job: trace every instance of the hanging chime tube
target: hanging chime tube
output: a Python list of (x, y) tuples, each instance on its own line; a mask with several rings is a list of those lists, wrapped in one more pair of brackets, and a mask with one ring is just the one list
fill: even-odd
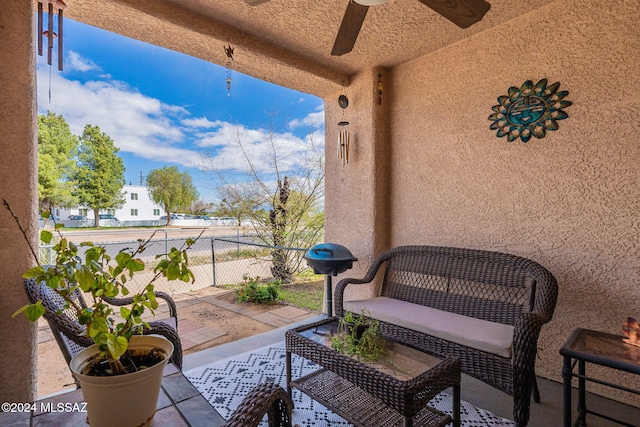
[(348, 164), (349, 162), (349, 158), (350, 138), (350, 133), (347, 131), (345, 131), (346, 135), (345, 150), (344, 159), (345, 157), (345, 163)]
[(58, 69), (63, 72), (63, 9), (58, 9)]
[(48, 66), (52, 64), (53, 39), (54, 32), (53, 31), (53, 4), (49, 2), (48, 7), (48, 31), (47, 35), (48, 43), (48, 49), (47, 60)]
[(339, 131), (339, 136), (337, 150), (337, 157), (342, 161), (342, 165), (348, 164), (349, 160), (350, 133), (346, 130)]
[(37, 28), (38, 34), (38, 55), (41, 56), (43, 55), (43, 4), (39, 2), (38, 5), (38, 9), (37, 22), (38, 30)]

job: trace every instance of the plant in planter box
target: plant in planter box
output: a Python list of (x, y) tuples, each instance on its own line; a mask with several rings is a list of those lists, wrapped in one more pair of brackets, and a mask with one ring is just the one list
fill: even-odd
[(338, 334), (332, 338), (331, 344), (334, 349), (342, 353), (347, 354), (368, 362), (374, 362), (388, 355), (381, 333), (378, 320), (370, 317), (365, 316), (364, 309), (358, 316), (348, 311), (345, 316), (339, 320), (338, 327)]
[[(78, 246), (62, 235), (59, 230), (60, 225), (56, 225), (58, 240), (53, 247), (53, 265), (40, 265), (36, 250), (30, 246), (31, 251), (38, 265), (24, 273), (24, 277), (44, 284), (64, 302), (62, 310), (75, 312), (79, 323), (85, 327), (85, 333), (96, 344), (75, 355), (70, 364), (75, 376), (80, 382), (88, 405), (89, 417), (92, 425), (98, 424), (96, 413), (97, 403), (87, 398), (87, 388), (81, 378), (104, 374), (106, 382), (115, 382), (114, 378), (127, 376), (129, 382), (138, 381), (128, 377), (143, 378), (154, 368), (148, 366), (162, 360), (156, 390), (149, 393), (137, 390), (136, 398), (148, 393), (155, 397), (149, 405), (150, 414), (131, 422), (135, 425), (148, 422), (155, 410), (162, 374), (162, 369), (174, 349), (170, 342), (158, 337), (139, 337), (144, 328), (150, 325), (141, 318), (147, 310), (153, 314), (158, 307), (153, 284), (162, 277), (171, 280), (194, 281), (194, 276), (190, 269), (187, 251), (197, 239), (187, 239), (181, 249), (171, 248), (169, 253), (156, 256), (158, 261), (141, 291), (131, 296), (128, 286), (135, 274), (145, 270), (145, 262), (139, 257), (148, 247), (153, 237), (139, 241), (136, 249), (125, 248), (112, 258), (103, 247), (90, 242), (83, 242)], [(40, 300), (20, 308), (13, 316), (24, 313), (29, 320), (36, 321), (47, 311)], [(130, 361), (141, 352), (133, 350), (133, 344), (142, 339), (154, 341), (151, 345), (144, 344), (143, 362), (131, 366)], [(109, 298), (130, 296), (133, 302), (127, 306), (119, 306), (117, 314), (114, 307), (108, 303)], [(83, 307), (73, 295), (79, 290), (89, 296), (88, 307)], [(54, 241), (54, 233), (44, 229), (39, 236), (46, 245)], [(119, 424), (113, 419), (115, 406), (107, 404), (106, 413), (110, 416), (105, 425)], [(27, 241), (27, 235), (19, 220), (5, 200), (3, 205), (9, 210)], [(79, 356), (88, 358), (88, 362), (74, 363)], [(122, 393), (111, 390), (111, 395), (122, 398)], [(82, 366), (82, 372), (74, 371), (74, 366)], [(90, 371), (95, 368), (101, 372), (95, 374)], [(134, 398), (135, 406), (140, 406), (139, 401)]]

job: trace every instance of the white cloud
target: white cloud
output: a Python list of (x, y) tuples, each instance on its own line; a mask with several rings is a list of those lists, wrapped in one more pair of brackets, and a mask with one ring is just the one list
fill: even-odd
[(289, 127), (293, 129), (301, 127), (305, 127), (320, 128), (324, 126), (324, 110), (310, 113), (305, 117), (301, 120), (295, 119), (289, 122)]
[(193, 128), (210, 128), (217, 127), (220, 122), (218, 121), (211, 121), (205, 117), (190, 119), (184, 119), (180, 122), (185, 126)]
[[(49, 70), (45, 68), (38, 75), (39, 114), (50, 110), (64, 117), (74, 134), (81, 135), (86, 124), (96, 125), (111, 138), (121, 151), (134, 154), (140, 158), (190, 167), (207, 168), (203, 161), (203, 154), (209, 149), (214, 166), (218, 169), (230, 171), (246, 171), (248, 166), (237, 140), (241, 141), (255, 167), (261, 171), (273, 170), (273, 149), (278, 153), (278, 166), (282, 172), (293, 171), (305, 163), (313, 145), (322, 151), (324, 143), (323, 111), (314, 112), (298, 122), (291, 128), (307, 126), (314, 130), (306, 136), (301, 138), (290, 132), (272, 133), (264, 129), (250, 129), (242, 125), (203, 117), (189, 118), (189, 111), (180, 106), (166, 104), (157, 99), (145, 95), (123, 82), (112, 80), (93, 80), (85, 83), (65, 78), (62, 74), (54, 72), (49, 83)], [(49, 103), (49, 89), (52, 93)]]
[[(200, 155), (198, 151), (175, 147), (184, 141), (185, 136), (180, 128), (173, 123), (174, 117), (189, 114), (183, 107), (165, 104), (157, 99), (146, 96), (129, 87), (126, 83), (115, 81), (91, 81), (84, 83), (67, 79), (55, 72), (51, 77), (51, 86), (49, 87), (48, 73), (38, 73), (38, 88), (39, 112), (53, 111), (63, 116), (75, 134), (81, 135), (86, 124), (97, 125), (104, 132), (112, 138), (121, 151), (135, 154), (143, 158), (160, 161), (175, 162), (192, 168), (200, 162)], [(51, 103), (48, 94), (49, 88), (51, 92)]]
[(77, 52), (70, 50), (67, 56), (67, 62), (73, 70), (77, 70), (83, 72), (94, 70), (100, 70), (100, 67), (92, 61), (86, 58), (80, 56)]
[(214, 153), (210, 158), (210, 164), (205, 167), (221, 170), (235, 170), (243, 172), (248, 172), (250, 168), (249, 162), (260, 173), (269, 173), (275, 170), (276, 162), (280, 173), (294, 171), (305, 164), (314, 149), (322, 152), (324, 143), (324, 132), (319, 132), (310, 134), (302, 138), (288, 132), (282, 133), (272, 133), (264, 129), (249, 129), (241, 125), (219, 121), (214, 131), (197, 134), (197, 146), (215, 148)]

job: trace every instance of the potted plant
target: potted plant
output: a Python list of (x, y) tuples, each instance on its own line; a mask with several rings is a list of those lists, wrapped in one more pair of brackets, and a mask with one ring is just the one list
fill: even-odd
[(360, 315), (355, 315), (348, 311), (345, 316), (338, 321), (338, 332), (332, 339), (331, 344), (334, 349), (342, 353), (350, 355), (367, 362), (374, 362), (388, 355), (380, 330), (379, 320), (366, 316), (363, 309)]
[[(164, 368), (173, 351), (173, 344), (161, 337), (141, 335), (143, 328), (149, 325), (141, 318), (146, 311), (153, 313), (158, 307), (154, 292), (154, 284), (161, 276), (170, 280), (194, 281), (194, 276), (189, 267), (187, 251), (197, 239), (187, 239), (181, 249), (171, 248), (168, 254), (156, 255), (158, 261), (153, 269), (153, 273), (142, 290), (133, 296), (133, 302), (128, 306), (121, 306), (116, 314), (113, 306), (107, 303), (108, 299), (129, 295), (128, 284), (137, 272), (145, 271), (145, 263), (140, 257), (153, 238), (139, 241), (136, 249), (123, 248), (113, 259), (108, 254), (105, 247), (86, 242), (76, 245), (61, 234), (57, 223), (56, 228), (58, 239), (53, 247), (54, 255), (52, 265), (40, 265), (36, 250), (29, 246), (38, 265), (25, 272), (23, 276), (45, 284), (64, 300), (64, 309), (75, 311), (80, 324), (85, 326), (87, 334), (95, 344), (78, 353), (70, 362), (70, 368), (82, 387), (83, 397), (87, 403), (88, 419), (92, 426), (109, 425), (136, 426), (150, 423), (156, 407)], [(29, 320), (36, 321), (46, 312), (40, 300), (18, 310), (13, 316), (24, 313)], [(79, 289), (89, 297), (88, 308), (83, 308), (72, 296)], [(48, 230), (42, 230), (40, 236), (43, 243), (48, 244), (54, 242), (54, 233)], [(26, 240), (28, 235), (5, 200), (4, 205), (11, 213)], [(122, 410), (122, 403), (137, 402), (126, 406), (127, 410)], [(143, 384), (151, 386), (152, 390), (142, 390)], [(132, 395), (127, 395), (126, 387), (132, 388)], [(133, 414), (134, 410), (140, 409), (140, 414)]]

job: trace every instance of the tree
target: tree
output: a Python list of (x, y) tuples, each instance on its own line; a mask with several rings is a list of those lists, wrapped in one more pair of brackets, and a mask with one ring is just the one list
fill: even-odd
[(211, 212), (213, 208), (214, 204), (210, 202), (207, 202), (200, 199), (193, 202), (190, 207), (189, 210), (190, 213), (196, 215), (205, 215)]
[(80, 203), (85, 204), (94, 211), (95, 226), (99, 226), (99, 210), (104, 209), (114, 209), (122, 206), (126, 200), (122, 189), (126, 182), (124, 176), (125, 168), (122, 158), (118, 156), (119, 150), (109, 136), (102, 132), (98, 126), (86, 125), (80, 140), (80, 146), (78, 158), (78, 170), (76, 174)]
[(55, 207), (68, 207), (77, 205), (78, 199), (75, 193), (75, 184), (74, 177), (76, 169), (76, 160), (78, 152), (78, 138), (71, 131), (63, 116), (48, 111), (46, 115), (38, 115), (38, 192), (40, 211), (50, 211)]
[(273, 277), (287, 283), (301, 264), (303, 251), (297, 251), (290, 248), (307, 248), (320, 241), (324, 228), (324, 216), (321, 209), (324, 193), (324, 156), (323, 147), (316, 143), (317, 135), (312, 132), (302, 140), (296, 139), (289, 132), (278, 133), (275, 123), (276, 116), (272, 116), (268, 130), (264, 131), (261, 140), (256, 142), (255, 134), (245, 137), (241, 128), (237, 127), (232, 142), (236, 150), (234, 156), (243, 162), (229, 171), (229, 159), (221, 161), (210, 155), (205, 158), (206, 168), (218, 184), (218, 191), (231, 209), (244, 214), (249, 218), (258, 236), (265, 244), (276, 247), (271, 251)]
[(169, 167), (165, 166), (164, 167), (150, 171), (146, 179), (146, 184), (149, 189), (152, 200), (156, 203), (163, 206), (167, 217), (167, 225), (171, 225), (171, 213), (181, 209), (188, 210), (192, 203), (198, 199), (199, 195), (188, 172), (180, 172), (176, 166)]
[(241, 227), (243, 218), (250, 218), (256, 209), (265, 203), (261, 194), (260, 187), (254, 183), (250, 183), (231, 185), (223, 185), (218, 188), (218, 192), (222, 197), (217, 209), (219, 216), (227, 217), (233, 217), (237, 220), (237, 225)]

